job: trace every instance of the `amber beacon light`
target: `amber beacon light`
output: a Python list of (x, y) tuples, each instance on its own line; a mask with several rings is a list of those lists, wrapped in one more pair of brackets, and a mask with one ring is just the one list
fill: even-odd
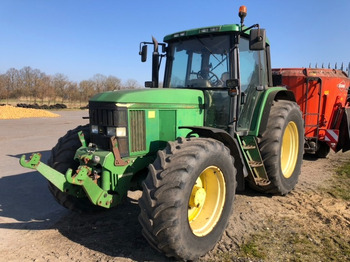
[(241, 7), (240, 5), (239, 12), (239, 16), (241, 20), (240, 22), (242, 27), (243, 27), (244, 19), (246, 17), (247, 13), (247, 7), (243, 5)]

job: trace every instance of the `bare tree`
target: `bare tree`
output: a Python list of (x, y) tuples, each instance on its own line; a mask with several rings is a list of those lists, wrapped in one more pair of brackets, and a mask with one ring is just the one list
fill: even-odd
[(92, 97), (95, 93), (94, 86), (94, 82), (91, 80), (84, 80), (79, 83), (80, 100), (79, 98), (80, 103), (80, 107), (82, 102), (87, 103), (87, 102), (91, 96)]
[(41, 100), (41, 104), (43, 104), (45, 98), (49, 99), (48, 103), (50, 103), (50, 97), (52, 96), (51, 93), (53, 89), (51, 83), (51, 77), (47, 75), (44, 73), (40, 73), (38, 82), (37, 83), (38, 86), (37, 91), (38, 92), (37, 97)]
[(8, 104), (8, 98), (6, 82), (7, 82), (7, 78), (5, 74), (1, 74), (0, 77), (0, 99), (6, 99), (6, 103)]
[(94, 88), (96, 93), (99, 93), (104, 91), (105, 90), (107, 77), (101, 74), (95, 74), (91, 80), (94, 82)]
[(66, 90), (66, 94), (67, 92), (69, 102), (79, 101), (80, 97), (80, 93), (78, 88), (78, 84), (74, 82), (68, 82)]
[(118, 78), (114, 76), (108, 76), (107, 80), (106, 78), (105, 87), (105, 91), (107, 91), (120, 90), (122, 87), (121, 80)]
[(68, 77), (59, 73), (53, 76), (47, 75), (39, 70), (26, 66), (19, 70), (11, 68), (4, 74), (0, 75), (0, 99), (4, 99), (15, 98), (26, 97), (29, 102), (33, 101), (35, 104), (38, 98), (42, 105), (47, 98), (49, 106), (51, 102), (56, 103), (57, 98), (61, 99), (63, 104), (65, 100), (74, 101), (72, 100), (79, 101), (80, 103), (86, 103), (90, 97), (98, 93), (109, 91), (118, 90), (126, 88), (131, 89), (143, 87), (135, 80), (129, 78), (124, 85), (120, 78), (111, 75), (107, 77), (102, 74), (95, 74), (91, 79), (82, 81), (78, 84), (74, 82), (69, 81)]
[(21, 96), (20, 83), (20, 77), (19, 72), (18, 70), (14, 68), (10, 68), (6, 73), (4, 76), (6, 80), (6, 86), (7, 104), (8, 102), (8, 98), (17, 98)]
[(124, 87), (124, 88), (129, 89), (134, 89), (143, 87), (135, 80), (133, 79), (128, 79), (125, 84)]
[(65, 75), (58, 73), (60, 74), (56, 74), (53, 78), (53, 86), (55, 90), (56, 95), (60, 97), (61, 97), (62, 104), (63, 102), (64, 104), (64, 100), (67, 98), (67, 94), (65, 92), (65, 90), (68, 84), (68, 79)]

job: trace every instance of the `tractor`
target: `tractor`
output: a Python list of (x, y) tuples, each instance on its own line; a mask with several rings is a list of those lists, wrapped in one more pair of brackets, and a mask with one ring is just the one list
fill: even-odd
[[(147, 61), (147, 46), (153, 46), (152, 59), (152, 80), (145, 82), (145, 88), (105, 92), (93, 96), (89, 101), (89, 124), (75, 128), (59, 139), (57, 145), (53, 148), (47, 165), (40, 161), (40, 154), (34, 153), (28, 161), (25, 156), (20, 157), (21, 166), (35, 169), (49, 180), (49, 189), (57, 201), (66, 208), (79, 212), (96, 212), (118, 206), (126, 197), (128, 190), (143, 190), (139, 202), (140, 210), (139, 221), (142, 226), (142, 234), (150, 245), (167, 256), (185, 260), (194, 260), (210, 251), (220, 239), (226, 228), (232, 213), (236, 190), (243, 191), (246, 185), (261, 192), (273, 194), (286, 195), (296, 186), (301, 169), (304, 147), (304, 131), (302, 114), (292, 91), (282, 86), (273, 86), (269, 42), (266, 36), (266, 31), (256, 24), (247, 28), (243, 23), (247, 13), (245, 5), (239, 8), (240, 23), (206, 27), (182, 31), (165, 36), (162, 44), (153, 37), (152, 42), (141, 42), (139, 51), (142, 61)], [(159, 87), (159, 68), (164, 57), (165, 63), (163, 86)]]

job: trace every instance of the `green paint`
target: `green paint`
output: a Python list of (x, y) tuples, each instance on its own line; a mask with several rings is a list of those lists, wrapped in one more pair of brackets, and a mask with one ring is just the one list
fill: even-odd
[(284, 91), (287, 89), (283, 87), (269, 87), (271, 88), (267, 88), (264, 92), (263, 91), (259, 97), (258, 102), (255, 108), (254, 109), (253, 116), (253, 120), (250, 127), (249, 135), (254, 136), (258, 136), (262, 118), (265, 108), (267, 100), (271, 93), (275, 92), (276, 91)]
[(152, 89), (145, 88), (141, 89), (129, 90), (124, 90), (112, 91), (98, 94), (91, 98), (90, 101), (99, 102), (114, 102), (120, 104), (121, 107), (125, 107), (134, 109), (139, 108), (164, 108), (168, 109), (170, 105), (176, 108), (198, 108), (200, 105), (200, 101), (204, 101), (203, 92), (199, 90), (179, 89)]

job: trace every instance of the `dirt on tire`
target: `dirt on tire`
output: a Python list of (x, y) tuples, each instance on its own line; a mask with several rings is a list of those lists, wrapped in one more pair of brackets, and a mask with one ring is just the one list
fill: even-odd
[[(350, 203), (335, 197), (327, 191), (335, 168), (350, 159), (350, 152), (336, 154), (332, 153), (325, 159), (304, 159), (299, 181), (294, 190), (286, 196), (273, 196), (259, 193), (249, 190), (242, 194), (235, 195), (234, 212), (230, 219), (230, 223), (221, 240), (211, 252), (199, 259), (202, 261), (349, 261), (350, 239)], [(130, 192), (127, 202), (114, 209), (103, 213), (91, 215), (83, 215), (71, 212), (66, 215), (52, 226), (39, 230), (31, 229), (11, 229), (6, 231), (6, 241), (0, 242), (1, 261), (172, 261), (150, 247), (146, 240), (142, 237), (140, 225), (137, 218), (139, 213), (137, 202), (142, 191)], [(331, 253), (328, 257), (323, 256), (325, 251)]]

